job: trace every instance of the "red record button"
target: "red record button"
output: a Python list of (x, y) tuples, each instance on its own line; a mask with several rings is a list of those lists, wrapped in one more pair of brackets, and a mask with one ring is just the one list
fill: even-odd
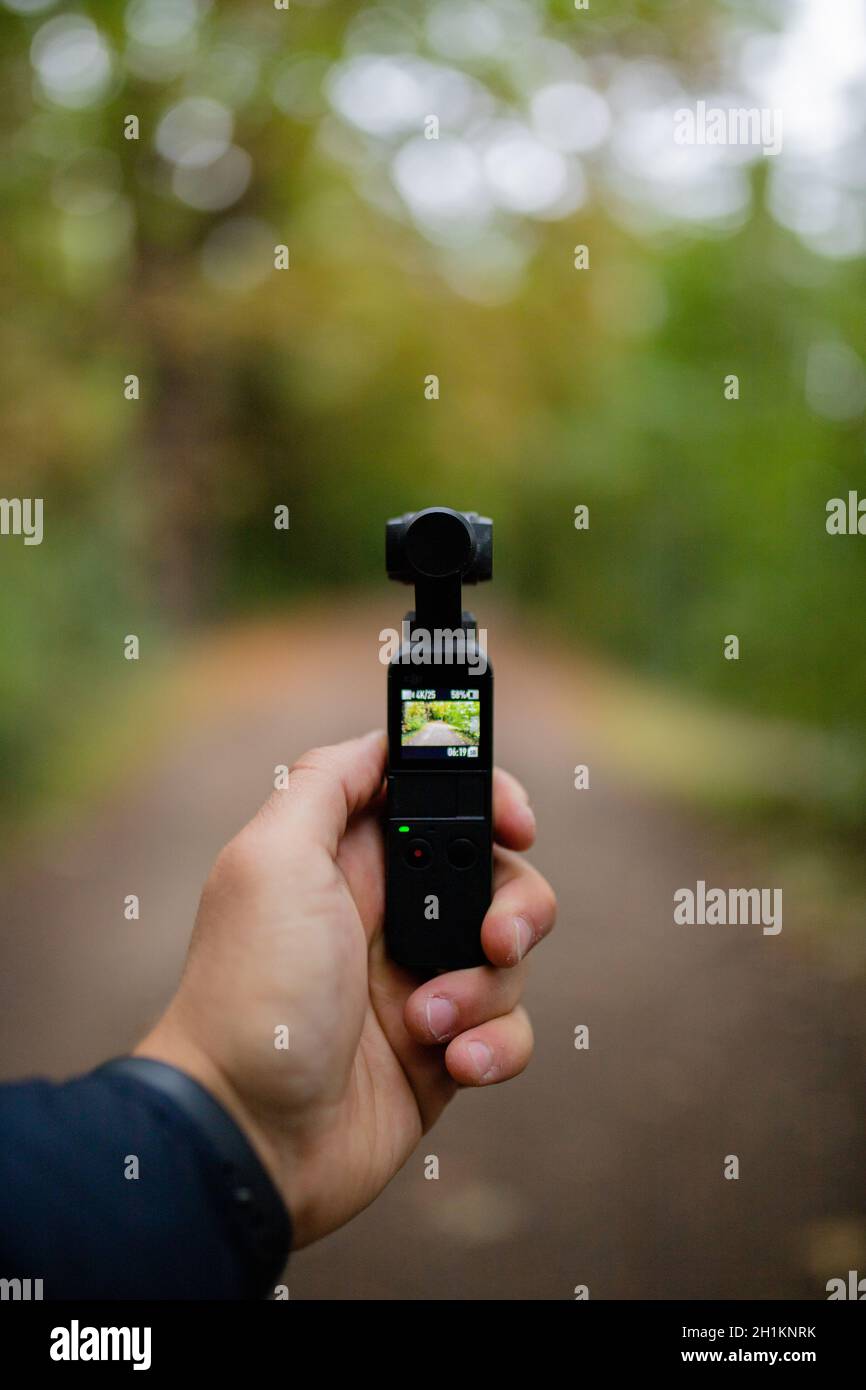
[(414, 838), (406, 845), (405, 856), (406, 860), (409, 865), (416, 868), (425, 868), (431, 863), (433, 855), (432, 848), (429, 842), (421, 838)]

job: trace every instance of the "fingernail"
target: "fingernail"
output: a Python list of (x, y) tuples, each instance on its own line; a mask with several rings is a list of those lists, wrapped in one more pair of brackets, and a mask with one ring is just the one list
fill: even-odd
[(435, 1040), (442, 1041), (449, 1037), (454, 1030), (457, 1021), (458, 1011), (452, 1000), (441, 996), (430, 996), (426, 1003), (426, 1018), (428, 1029)]
[(534, 932), (531, 924), (525, 917), (517, 916), (513, 920), (514, 942), (514, 963), (520, 962), (531, 947), (534, 937)]
[(485, 1081), (492, 1072), (494, 1059), (492, 1051), (488, 1045), (478, 1040), (468, 1042), (467, 1047), (472, 1060), (473, 1068), (479, 1081)]

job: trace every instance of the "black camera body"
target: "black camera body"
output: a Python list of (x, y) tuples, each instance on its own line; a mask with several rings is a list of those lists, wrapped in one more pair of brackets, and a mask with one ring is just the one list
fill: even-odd
[(484, 963), (479, 932), (492, 895), (493, 675), (473, 615), (462, 610), (462, 582), (476, 583), (492, 576), (492, 522), (475, 514), (434, 507), (386, 523), (386, 561), (389, 577), (416, 585), (416, 607), (404, 619), (401, 638), (388, 670), (388, 741), (386, 836), (386, 944), (393, 959), (414, 973), (425, 976)]

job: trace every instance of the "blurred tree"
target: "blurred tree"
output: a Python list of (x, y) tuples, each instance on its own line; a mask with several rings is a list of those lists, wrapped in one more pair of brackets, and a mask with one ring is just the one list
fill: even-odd
[[(859, 612), (866, 560), (856, 538), (826, 535), (825, 502), (860, 483), (864, 411), (862, 244), (838, 241), (859, 178), (844, 153), (858, 148), (866, 104), (854, 105), (832, 163), (798, 153), (774, 166), (757, 151), (676, 150), (670, 113), (697, 93), (733, 91), (780, 15), (775, 6), (633, 2), (579, 13), (563, 0), (366, 7), (299, 3), (282, 12), (256, 0), (93, 0), (70, 11), (47, 0), (6, 0), (0, 14), (5, 235), (1, 269), (5, 494), (45, 497), (46, 541), (38, 550), (2, 543), (0, 748), (11, 774), (38, 790), (39, 741), (116, 673), (119, 632), (169, 633), (187, 622), (319, 586), (380, 580), (383, 517), (443, 499), (496, 516), (500, 579), (522, 602), (557, 614), (565, 631), (634, 665), (752, 707), (821, 725), (863, 747), (865, 659)], [(734, 671), (720, 654), (724, 634), (736, 631), (747, 656)], [(291, 508), (290, 531), (273, 528), (277, 505)], [(575, 505), (589, 507), (589, 529), (573, 527)], [(576, 247), (588, 247), (589, 269), (576, 269)], [(289, 269), (274, 268), (278, 246), (288, 248)], [(740, 381), (737, 400), (723, 392), (730, 373)], [(126, 398), (128, 376), (139, 378), (139, 399)]]

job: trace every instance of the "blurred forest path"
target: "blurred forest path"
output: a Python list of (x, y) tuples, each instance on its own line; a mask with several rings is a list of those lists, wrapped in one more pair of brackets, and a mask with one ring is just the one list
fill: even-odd
[[(805, 926), (796, 894), (775, 878), (762, 840), (639, 791), (610, 758), (604, 739), (603, 698), (591, 668), (503, 614), (490, 649), (496, 675), (496, 756), (530, 788), (540, 824), (536, 862), (556, 886), (561, 906), (558, 931), (532, 958), (528, 1002), (536, 1028), (537, 1054), (527, 1074), (505, 1087), (461, 1096), (381, 1199), (356, 1222), (290, 1262), (292, 1298), (570, 1298), (580, 1283), (596, 1298), (823, 1298), (826, 1279), (866, 1268), (864, 1067), (866, 1034), (862, 989)], [(392, 593), (381, 604), (362, 600), (301, 608), (288, 618), (240, 626), (195, 642), (169, 678), (159, 736), (130, 729), (115, 788), (71, 830), (39, 837), (4, 875), (3, 1071), (6, 1077), (41, 1072), (65, 1076), (129, 1048), (165, 1003), (178, 975), (202, 882), (217, 851), (269, 793), (275, 764), (291, 762), (304, 748), (384, 724), (385, 677), (377, 658), (377, 633), (402, 615)], [(700, 879), (717, 886), (783, 887), (784, 931), (772, 938), (753, 927), (674, 926), (673, 892)], [(124, 898), (134, 892), (141, 900), (141, 921), (124, 920)], [(591, 790), (573, 789), (575, 764), (590, 765)], [(424, 1155), (439, 1155), (439, 1181), (424, 1180)], [(723, 1179), (725, 1158), (739, 1156), (739, 1181)], [(576, 1026), (589, 1026), (589, 1050), (574, 1049)]]

